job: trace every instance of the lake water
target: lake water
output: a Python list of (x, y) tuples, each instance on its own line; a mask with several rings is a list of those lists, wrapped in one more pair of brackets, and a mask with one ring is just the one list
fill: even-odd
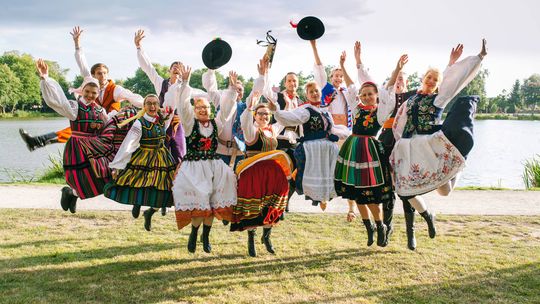
[[(523, 189), (524, 185), (522, 178), (524, 161), (531, 158), (536, 154), (540, 154), (540, 121), (516, 121), (494, 120), (476, 121), (475, 130), (475, 145), (468, 158), (467, 165), (457, 186), (499, 186), (508, 188)], [(45, 133), (62, 129), (68, 126), (68, 119), (44, 119), (42, 120), (0, 120), (0, 182), (8, 182), (15, 178), (24, 178), (28, 179), (41, 173), (49, 164), (49, 155), (59, 155), (63, 149), (63, 144), (50, 145), (32, 152), (28, 151), (18, 132), (18, 128), (24, 128), (32, 135)]]

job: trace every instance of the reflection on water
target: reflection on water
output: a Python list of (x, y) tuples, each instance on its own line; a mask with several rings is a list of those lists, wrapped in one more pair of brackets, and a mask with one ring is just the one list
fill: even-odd
[[(476, 186), (500, 186), (510, 188), (524, 188), (524, 184), (521, 176), (523, 172), (523, 162), (536, 154), (540, 154), (540, 121), (504, 121), (484, 120), (475, 122), (475, 145), (468, 158), (467, 165), (457, 186), (471, 185)], [(0, 120), (0, 182), (11, 181), (5, 169), (17, 176), (21, 175), (28, 178), (41, 172), (49, 165), (48, 156), (52, 154), (57, 155), (63, 151), (63, 144), (55, 144), (37, 150), (33, 152), (29, 152), (18, 134), (18, 128), (24, 128), (34, 135), (60, 130), (69, 125), (67, 119), (49, 119), (47, 120), (27, 120), (23, 121), (9, 120)]]

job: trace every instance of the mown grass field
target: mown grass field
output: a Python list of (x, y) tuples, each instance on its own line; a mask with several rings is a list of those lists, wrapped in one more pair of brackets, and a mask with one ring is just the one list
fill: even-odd
[(403, 217), (396, 217), (396, 230), (387, 248), (367, 247), (365, 233), (358, 220), (350, 224), (344, 221), (344, 215), (314, 215), (292, 214), (273, 231), (273, 241), (278, 255), (266, 253), (262, 244), (257, 244), (259, 256), (253, 259), (247, 256), (246, 233), (231, 233), (220, 223), (216, 223), (211, 235), (213, 250), (211, 254), (204, 253), (199, 242), (196, 254), (189, 254), (186, 249), (189, 230), (177, 231), (172, 212), (164, 217), (156, 214), (152, 233), (142, 229), (143, 219), (133, 220), (129, 212), (81, 212), (74, 215), (55, 210), (28, 210), (0, 209), (0, 302), (5, 303), (540, 303), (540, 216), (521, 217), (479, 216), (438, 216), (439, 235), (433, 240), (427, 237), (426, 225), (417, 218), (418, 251), (412, 253), (406, 247)]

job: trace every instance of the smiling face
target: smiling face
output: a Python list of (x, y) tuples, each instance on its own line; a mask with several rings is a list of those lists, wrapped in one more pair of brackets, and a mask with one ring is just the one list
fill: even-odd
[(237, 101), (241, 101), (243, 97), (244, 93), (244, 88), (242, 82), (239, 80), (237, 80), (236, 85), (237, 83), (236, 89), (237, 95), (238, 93), (237, 100)]
[(180, 78), (180, 70), (183, 65), (181, 62), (177, 61), (172, 63), (169, 70), (169, 77), (170, 79), (175, 81)]
[(159, 100), (156, 96), (152, 96), (152, 95), (145, 98), (144, 105), (145, 112), (149, 115), (153, 117), (157, 116), (157, 115), (159, 108)]
[(404, 93), (406, 90), (407, 84), (407, 80), (405, 79), (405, 75), (401, 72), (400, 72), (397, 77), (396, 79), (395, 86), (394, 84), (396, 93)]
[(259, 126), (260, 127), (265, 127), (269, 124), (271, 116), (271, 112), (266, 104), (258, 104), (261, 106), (256, 107), (254, 116), (255, 120)]
[(336, 88), (339, 88), (343, 82), (343, 73), (341, 69), (334, 69), (330, 77), (332, 85)]
[(429, 69), (422, 81), (422, 89), (421, 89), (423, 93), (430, 94), (434, 93), (438, 86), (440, 82), (441, 78), (441, 76), (438, 70)]
[(298, 78), (295, 73), (290, 73), (286, 75), (285, 80), (285, 88), (288, 93), (292, 94), (297, 91), (298, 87)]
[(200, 121), (202, 122), (206, 122), (210, 120), (210, 118), (211, 108), (209, 103), (206, 99), (200, 98), (199, 98), (194, 101), (194, 106), (195, 118)]
[(88, 84), (84, 86), (82, 95), (85, 100), (89, 102), (96, 101), (96, 100), (98, 97), (99, 93), (99, 89), (95, 83), (88, 83)]
[(306, 97), (309, 102), (313, 104), (320, 104), (321, 100), (321, 91), (319, 87), (316, 83), (312, 82), (306, 85)]
[(99, 66), (95, 68), (93, 73), (92, 74), (93, 77), (96, 78), (102, 87), (106, 85), (108, 80), (108, 70), (106, 67), (102, 66)]
[(361, 88), (360, 92), (358, 96), (363, 104), (366, 105), (373, 105), (377, 104), (378, 93), (377, 92), (375, 87), (371, 85), (369, 85)]

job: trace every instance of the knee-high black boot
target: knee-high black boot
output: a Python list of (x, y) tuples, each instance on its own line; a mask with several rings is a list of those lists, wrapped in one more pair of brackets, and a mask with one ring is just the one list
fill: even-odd
[(57, 143), (58, 142), (58, 138), (57, 133), (53, 132), (38, 136), (31, 136), (23, 129), (19, 129), (19, 132), (23, 140), (26, 144), (28, 149), (31, 151), (35, 150), (36, 148), (43, 147), (46, 145), (53, 143)]
[(256, 255), (255, 238), (256, 230), (248, 230), (248, 254), (252, 257), (256, 257), (257, 253)]
[(366, 228), (368, 237), (367, 246), (371, 246), (373, 244), (374, 240), (374, 234), (375, 228), (370, 219), (364, 219), (362, 220)]
[(386, 237), (387, 233), (387, 228), (385, 224), (381, 221), (374, 221), (376, 222), (377, 236), (377, 245), (381, 247), (383, 247), (387, 245), (387, 241)]
[(394, 208), (395, 198), (392, 198), (392, 200), (384, 204), (383, 205), (383, 222), (386, 226), (387, 227), (386, 234), (386, 239), (387, 239), (386, 243), (388, 243), (389, 239), (389, 238), (393, 232), (393, 214)]
[(272, 254), (275, 254), (275, 252), (270, 238), (271, 234), (271, 229), (273, 228), (264, 228), (263, 231), (263, 235), (261, 240), (264, 244), (266, 248), (267, 251)]
[(141, 206), (142, 205), (133, 205), (132, 210), (132, 217), (134, 218), (138, 218), (140, 214)]
[(210, 253), (211, 251), (211, 247), (209, 239), (210, 229), (211, 231), (212, 226), (208, 226), (204, 224), (203, 225), (202, 239), (203, 243), (203, 249), (206, 253)]
[(407, 243), (407, 247), (411, 250), (415, 250), (416, 249), (415, 228), (414, 224), (415, 214), (414, 212), (405, 212), (404, 214), (406, 226)]
[(187, 248), (189, 252), (194, 253), (196, 250), (196, 246), (198, 230), (200, 226), (198, 227), (196, 227), (192, 225), (191, 228), (192, 229), (188, 240)]
[(149, 208), (143, 212), (144, 220), (144, 226), (145, 230), (150, 231), (151, 231), (151, 221), (153, 214), (157, 211), (153, 208)]
[(426, 211), (420, 213), (420, 214), (425, 220), (428, 226), (428, 231), (430, 239), (431, 238), (435, 238), (436, 234), (436, 230), (434, 222), (435, 222), (435, 215), (426, 210)]
[(71, 197), (73, 196), (73, 192), (71, 188), (67, 186), (66, 186), (61, 189), (62, 194), (61, 197), (61, 206), (64, 211), (68, 211), (69, 207), (71, 203)]

